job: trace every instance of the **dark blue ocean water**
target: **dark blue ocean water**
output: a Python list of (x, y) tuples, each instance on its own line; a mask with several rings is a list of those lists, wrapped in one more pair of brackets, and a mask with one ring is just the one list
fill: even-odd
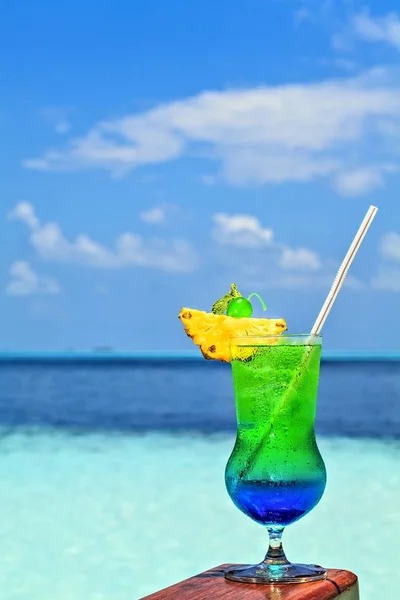
[[(6, 428), (41, 426), (59, 428), (77, 432), (118, 430), (123, 431), (161, 431), (195, 430), (206, 432), (235, 430), (235, 413), (229, 365), (199, 360), (172, 359), (149, 359), (85, 361), (46, 360), (0, 361), (0, 427)], [(363, 437), (400, 437), (400, 362), (376, 360), (358, 361), (344, 359), (323, 361), (321, 368), (320, 387), (316, 428), (318, 434)]]

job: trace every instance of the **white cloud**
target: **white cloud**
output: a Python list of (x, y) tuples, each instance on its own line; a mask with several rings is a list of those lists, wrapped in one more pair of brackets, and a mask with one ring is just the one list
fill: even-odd
[(308, 249), (304, 248), (293, 249), (288, 247), (284, 247), (278, 263), (283, 269), (304, 270), (308, 270), (317, 271), (321, 265), (320, 257), (314, 252)]
[(71, 126), (70, 122), (65, 119), (64, 120), (60, 120), (55, 124), (54, 128), (56, 133), (61, 134), (67, 133), (71, 128)]
[[(121, 176), (143, 165), (156, 164), (178, 159), (194, 146), (199, 148), (202, 154), (221, 164), (220, 175), (231, 184), (241, 185), (292, 182), (305, 182), (320, 178), (336, 181), (340, 174), (364, 169), (370, 164), (380, 173), (382, 147), (394, 158), (398, 153), (396, 139), (386, 130), (381, 130), (379, 126), (383, 119), (395, 126), (400, 125), (400, 88), (397, 71), (379, 69), (357, 77), (304, 84), (292, 84), (236, 90), (202, 92), (196, 96), (161, 105), (149, 111), (98, 123), (82, 137), (72, 139), (61, 149), (47, 151), (42, 156), (24, 161), (24, 167), (38, 170), (63, 171), (83, 169), (105, 169), (115, 176)], [(363, 191), (370, 190), (366, 184)]]
[(29, 227), (33, 229), (37, 228), (39, 225), (39, 221), (35, 214), (34, 207), (30, 203), (23, 201), (18, 204), (8, 215), (8, 218), (12, 220), (19, 220), (24, 223)]
[(170, 224), (179, 220), (179, 222), (182, 218), (186, 218), (184, 211), (177, 205), (167, 202), (162, 202), (162, 203), (140, 213), (139, 214), (139, 218), (143, 221), (149, 224), (159, 225), (160, 224)]
[(215, 213), (212, 218), (216, 226), (213, 232), (213, 236), (216, 241), (221, 244), (232, 245), (239, 247), (252, 248), (268, 245), (272, 242), (273, 236), (273, 231), (269, 228), (263, 228), (259, 220), (254, 216), (243, 214), (230, 215), (223, 213)]
[(393, 12), (387, 14), (383, 16), (371, 16), (367, 11), (354, 16), (352, 24), (353, 26), (354, 32), (358, 37), (370, 42), (383, 42), (396, 47), (396, 48), (400, 48), (400, 18), (398, 14)]
[(333, 9), (337, 9), (337, 5), (341, 3), (341, 0), (296, 0), (295, 3), (297, 7), (294, 11), (293, 16), (295, 21), (299, 24), (304, 22), (317, 23), (323, 27), (328, 23), (331, 24), (333, 17)]
[(11, 265), (10, 270), (11, 280), (6, 287), (5, 292), (7, 295), (18, 296), (24, 296), (40, 294), (49, 295), (55, 295), (60, 293), (61, 289), (60, 285), (55, 279), (35, 273), (27, 261), (16, 261)]
[(313, 19), (313, 14), (311, 10), (311, 9), (305, 6), (301, 6), (301, 7), (297, 9), (294, 13), (294, 18), (295, 22), (299, 24), (305, 22), (314, 20)]
[(24, 222), (30, 229), (30, 243), (40, 257), (49, 261), (64, 262), (106, 269), (115, 269), (134, 266), (152, 268), (173, 272), (187, 272), (192, 271), (196, 268), (197, 258), (191, 245), (185, 240), (176, 239), (166, 240), (158, 238), (146, 239), (137, 234), (127, 232), (118, 236), (112, 248), (108, 248), (98, 243), (85, 234), (81, 234), (71, 241), (65, 237), (59, 224), (55, 222), (41, 224), (35, 214), (34, 207), (26, 202), (23, 207), (19, 205), (12, 211), (12, 216)]
[[(215, 213), (212, 218), (216, 225), (213, 231), (213, 238), (217, 243), (241, 249), (254, 250), (266, 249), (269, 254), (268, 264), (273, 264), (281, 270), (304, 271), (319, 271), (321, 264), (319, 256), (314, 252), (306, 248), (300, 248), (294, 249), (274, 240), (273, 230), (262, 225), (257, 217), (246, 214), (237, 214), (229, 215), (225, 213)], [(265, 255), (263, 254), (262, 259), (265, 263)], [(278, 279), (282, 279), (281, 273)]]
[(400, 235), (395, 232), (389, 232), (383, 236), (381, 243), (381, 253), (384, 258), (389, 259), (395, 260), (400, 262)]
[(382, 256), (383, 260), (379, 267), (377, 275), (371, 279), (371, 287), (377, 290), (393, 292), (400, 292), (400, 267), (393, 264), (394, 263), (400, 263), (400, 234), (393, 231), (387, 233), (382, 237), (380, 245), (380, 255)]
[[(219, 273), (223, 273), (224, 280), (236, 281), (241, 286), (257, 290), (279, 289), (290, 290), (324, 289), (328, 292), (334, 281), (340, 263), (335, 259), (323, 259), (314, 251), (304, 247), (292, 248), (278, 240), (274, 240), (274, 233), (271, 229), (264, 227), (256, 217), (248, 214), (239, 214), (229, 215), (225, 213), (215, 213), (212, 218), (216, 226), (212, 233), (215, 240), (221, 247), (221, 252), (215, 253), (215, 259), (218, 263)], [(346, 276), (344, 287), (356, 291), (365, 289), (365, 284), (351, 273)], [(228, 251), (223, 249), (228, 246)]]
[(345, 171), (337, 175), (334, 181), (334, 186), (342, 195), (351, 196), (359, 196), (378, 188), (384, 186), (384, 181), (383, 173), (388, 172), (394, 172), (394, 167), (382, 165), (380, 168), (368, 167)]
[(155, 207), (146, 211), (140, 212), (139, 216), (144, 222), (152, 224), (157, 224), (161, 223), (165, 221), (166, 217), (165, 209), (161, 207)]
[(385, 266), (383, 266), (378, 273), (378, 275), (372, 279), (371, 283), (371, 287), (381, 291), (400, 292), (400, 269), (392, 268), (388, 268)]
[(326, 158), (308, 155), (302, 151), (300, 152), (289, 148), (283, 151), (279, 148), (274, 155), (272, 148), (266, 151), (262, 148), (235, 148), (226, 150), (225, 161), (223, 168), (223, 176), (232, 184), (241, 186), (255, 184), (261, 185), (267, 182), (276, 184), (280, 184), (289, 181), (304, 183), (320, 177), (330, 176), (340, 169), (340, 162), (336, 159)]
[(56, 133), (61, 134), (66, 134), (71, 130), (72, 126), (70, 121), (68, 117), (72, 110), (71, 108), (67, 107), (46, 107), (41, 110), (41, 114), (44, 120), (52, 127)]

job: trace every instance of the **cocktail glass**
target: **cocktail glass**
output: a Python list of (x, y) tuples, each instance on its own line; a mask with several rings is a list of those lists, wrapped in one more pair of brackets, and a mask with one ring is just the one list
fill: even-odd
[(316, 506), (323, 494), (326, 483), (326, 469), (316, 442), (314, 429), (322, 340), (321, 335), (301, 334), (296, 335), (264, 336), (237, 338), (231, 340), (232, 369), (237, 417), (237, 436), (234, 448), (226, 466), (225, 479), (227, 491), (235, 505), (245, 514), (268, 529), (269, 537), (269, 547), (264, 561), (256, 565), (246, 565), (230, 568), (224, 573), (226, 578), (235, 581), (251, 583), (288, 583), (313, 581), (326, 578), (326, 569), (317, 565), (294, 564), (288, 561), (283, 550), (281, 537), (285, 527), (298, 520)]

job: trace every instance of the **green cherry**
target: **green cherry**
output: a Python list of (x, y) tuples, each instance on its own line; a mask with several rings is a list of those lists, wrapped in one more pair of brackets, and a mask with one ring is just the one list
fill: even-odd
[(228, 306), (227, 313), (228, 316), (236, 318), (247, 317), (247, 318), (252, 316), (253, 309), (250, 301), (243, 297), (238, 297), (231, 300)]

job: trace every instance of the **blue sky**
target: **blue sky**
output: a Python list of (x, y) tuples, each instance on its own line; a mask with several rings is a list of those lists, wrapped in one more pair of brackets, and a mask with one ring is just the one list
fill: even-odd
[(270, 0), (180, 2), (176, 0), (59, 2), (8, 0), (0, 25), (0, 166), (0, 288), (1, 350), (86, 350), (105, 344), (119, 350), (171, 352), (193, 350), (176, 317), (182, 305), (205, 310), (236, 281), (242, 293), (259, 292), (268, 304), (267, 317), (285, 317), (292, 332), (308, 331), (321, 307), (337, 269), (370, 203), (380, 209), (323, 331), (326, 349), (399, 349), (400, 250), (399, 165), (400, 102), (400, 15), (394, 2)]

